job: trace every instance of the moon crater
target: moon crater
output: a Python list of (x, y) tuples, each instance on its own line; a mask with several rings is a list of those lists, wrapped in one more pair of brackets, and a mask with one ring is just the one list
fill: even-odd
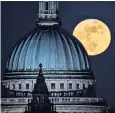
[(75, 28), (73, 32), (73, 35), (82, 43), (89, 55), (96, 55), (100, 54), (105, 51), (108, 47), (110, 43), (111, 39), (111, 34), (109, 29), (107, 25), (101, 21), (96, 19), (87, 19), (83, 21), (78, 24)]

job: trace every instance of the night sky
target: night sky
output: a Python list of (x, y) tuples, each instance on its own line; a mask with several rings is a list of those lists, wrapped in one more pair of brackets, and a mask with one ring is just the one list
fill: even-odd
[[(108, 49), (103, 53), (99, 55), (95, 56), (90, 56), (91, 67), (94, 73), (94, 75), (96, 79), (96, 89), (97, 97), (102, 97), (106, 99), (109, 105), (110, 104), (115, 104), (115, 2), (74, 2), (70, 1), (72, 2), (59, 2), (59, 11), (62, 23), (62, 27), (66, 29), (71, 35), (73, 31), (75, 26), (81, 21), (85, 19), (93, 18), (98, 19), (106, 23), (110, 30), (111, 31), (112, 39), (111, 43)], [(2, 76), (3, 78), (6, 62), (8, 57), (11, 53), (13, 48), (20, 39), (30, 31), (35, 28), (36, 24), (35, 23), (36, 18), (37, 20), (38, 8), (38, 2), (32, 2), (28, 1), (30, 2), (2, 2), (1, 8), (2, 14), (1, 20), (2, 26), (1, 24), (2, 36), (2, 43), (1, 41), (2, 49)]]

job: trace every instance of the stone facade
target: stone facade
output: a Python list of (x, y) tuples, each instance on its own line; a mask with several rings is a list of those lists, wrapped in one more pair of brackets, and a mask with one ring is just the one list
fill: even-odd
[(104, 99), (95, 97), (95, 83), (96, 81), (91, 70), (89, 61), (88, 56), (84, 48), (80, 42), (75, 38), (67, 33), (66, 31), (61, 28), (61, 23), (58, 12), (58, 2), (52, 1), (48, 2), (42, 1), (39, 4), (39, 10), (38, 19), (36, 23), (36, 28), (25, 37), (20, 44), (17, 44), (7, 63), (6, 68), (4, 79), (2, 82), (3, 89), (1, 102), (2, 106), (2, 113), (23, 113), (32, 97), (32, 93), (36, 80), (39, 70), (38, 72), (39, 63), (43, 63), (43, 72), (45, 79), (46, 84), (49, 92), (49, 98), (51, 103), (55, 104), (57, 113), (108, 113), (108, 107), (106, 102)]
[[(48, 98), (55, 104), (57, 104), (56, 107), (56, 111), (59, 113), (65, 112), (66, 113), (107, 113), (107, 107), (103, 104), (104, 102), (104, 100), (100, 98), (93, 98), (77, 97), (52, 97)], [(26, 107), (28, 103), (28, 99), (31, 101), (31, 98), (10, 98), (6, 99), (7, 98), (2, 98), (2, 104), (5, 104), (10, 106), (8, 107), (6, 106), (2, 107), (2, 113), (22, 113), (24, 112)]]

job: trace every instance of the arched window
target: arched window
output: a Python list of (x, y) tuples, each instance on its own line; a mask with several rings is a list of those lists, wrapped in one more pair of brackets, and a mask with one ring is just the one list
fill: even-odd
[(72, 89), (72, 83), (69, 83), (69, 89)]
[(15, 84), (11, 85), (13, 86), (13, 91), (15, 88)]
[(19, 84), (19, 89), (21, 89), (21, 84)]
[(83, 84), (83, 89), (85, 89), (85, 84)]
[(76, 86), (76, 89), (79, 89), (79, 84), (77, 82)]
[(26, 89), (29, 89), (29, 84), (27, 82), (26, 86)]
[(51, 89), (55, 89), (55, 83), (51, 83)]
[(60, 89), (64, 89), (64, 83), (60, 83)]

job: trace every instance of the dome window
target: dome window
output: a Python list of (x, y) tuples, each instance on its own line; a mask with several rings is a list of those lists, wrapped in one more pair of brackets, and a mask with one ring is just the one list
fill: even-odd
[(64, 83), (60, 83), (60, 89), (64, 89)]
[(72, 83), (69, 83), (69, 89), (72, 89)]
[(29, 89), (29, 84), (27, 82), (26, 86), (26, 89)]
[(21, 84), (19, 84), (19, 89), (21, 89)]
[(83, 85), (83, 89), (85, 89), (86, 88), (84, 83)]
[(15, 84), (13, 84), (13, 91), (15, 88)]
[(79, 84), (77, 82), (76, 86), (76, 89), (79, 89)]
[(55, 83), (51, 83), (51, 89), (55, 89)]

